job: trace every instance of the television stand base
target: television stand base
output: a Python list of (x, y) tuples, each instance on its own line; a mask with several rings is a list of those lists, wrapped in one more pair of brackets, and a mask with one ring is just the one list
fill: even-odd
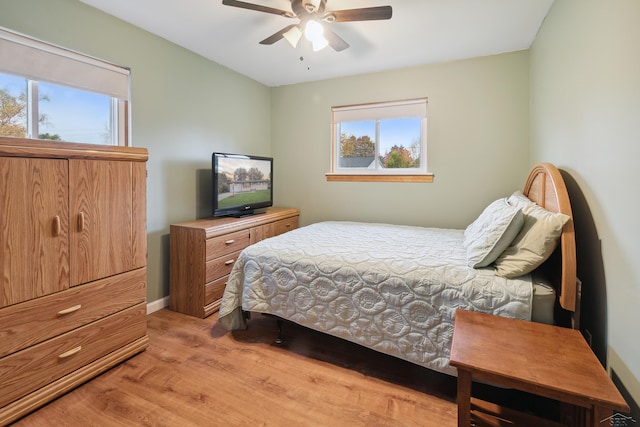
[(243, 218), (250, 217), (256, 215), (264, 214), (266, 212), (264, 211), (256, 211), (252, 210), (250, 211), (239, 212), (237, 213), (231, 214), (228, 216), (235, 218)]

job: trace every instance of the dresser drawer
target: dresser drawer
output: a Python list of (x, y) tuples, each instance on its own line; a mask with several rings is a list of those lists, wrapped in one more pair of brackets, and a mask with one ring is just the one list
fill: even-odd
[(298, 228), (298, 222), (299, 216), (294, 217), (285, 219), (274, 222), (274, 235), (276, 236), (292, 230)]
[(229, 274), (235, 263), (241, 251), (237, 251), (226, 255), (219, 258), (214, 259), (206, 263), (206, 278), (205, 282), (208, 283)]
[(220, 236), (206, 240), (206, 257), (207, 261), (234, 252), (242, 250), (249, 245), (250, 234), (249, 230), (244, 230)]
[(5, 405), (66, 375), (133, 341), (146, 335), (146, 304), (142, 303), (133, 307), (31, 347), (0, 359), (0, 382), (2, 389), (0, 396), (0, 408)]
[(145, 301), (146, 297), (146, 267), (118, 275), (43, 297), (0, 309), (0, 358), (81, 326)]
[(222, 298), (228, 277), (228, 275), (213, 281), (206, 284), (205, 289), (205, 305), (208, 305)]

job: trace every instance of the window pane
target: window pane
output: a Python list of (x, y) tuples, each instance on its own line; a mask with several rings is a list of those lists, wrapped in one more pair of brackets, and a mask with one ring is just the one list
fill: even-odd
[(427, 127), (427, 98), (355, 105), (347, 105), (331, 108), (333, 129), (331, 149), (332, 153), (331, 172), (326, 176), (329, 181), (346, 181), (431, 182), (433, 177), (427, 170)]
[(27, 134), (27, 106), (26, 102), (27, 84), (27, 79), (0, 73), (0, 135), (25, 138)]
[(95, 144), (113, 144), (111, 120), (111, 96), (99, 94), (62, 86), (42, 82), (38, 84), (39, 96), (38, 104), (40, 117), (39, 138), (46, 139)]
[(386, 119), (380, 121), (379, 138), (379, 155), (381, 167), (389, 169), (394, 168), (420, 168), (421, 134), (421, 121), (420, 117), (410, 118)]
[(371, 121), (345, 122), (339, 124), (338, 129), (338, 135), (340, 136), (339, 157), (339, 168), (371, 168), (375, 169), (375, 139), (376, 121)]

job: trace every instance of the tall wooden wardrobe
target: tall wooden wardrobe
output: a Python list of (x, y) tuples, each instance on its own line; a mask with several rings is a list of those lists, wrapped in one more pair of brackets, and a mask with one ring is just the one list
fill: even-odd
[(0, 425), (6, 424), (33, 410), (146, 348), (148, 344), (146, 321), (146, 173), (147, 149), (52, 142), (0, 137)]

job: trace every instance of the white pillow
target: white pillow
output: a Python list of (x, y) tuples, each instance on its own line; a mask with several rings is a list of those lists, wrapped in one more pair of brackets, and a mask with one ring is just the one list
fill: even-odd
[(523, 215), (520, 208), (510, 205), (505, 198), (501, 198), (488, 205), (478, 218), (465, 229), (463, 241), (467, 251), (467, 264), (471, 267), (476, 268), (485, 267), (492, 263), (511, 243), (518, 234), (523, 225)]
[(556, 213), (546, 210), (527, 198), (521, 192), (517, 191), (508, 198), (508, 202), (512, 205), (521, 208), (524, 215), (524, 226), (508, 248), (495, 260), (496, 268), (496, 275), (511, 278), (518, 277), (531, 272), (544, 262), (554, 251), (564, 226), (571, 217), (561, 213)]

